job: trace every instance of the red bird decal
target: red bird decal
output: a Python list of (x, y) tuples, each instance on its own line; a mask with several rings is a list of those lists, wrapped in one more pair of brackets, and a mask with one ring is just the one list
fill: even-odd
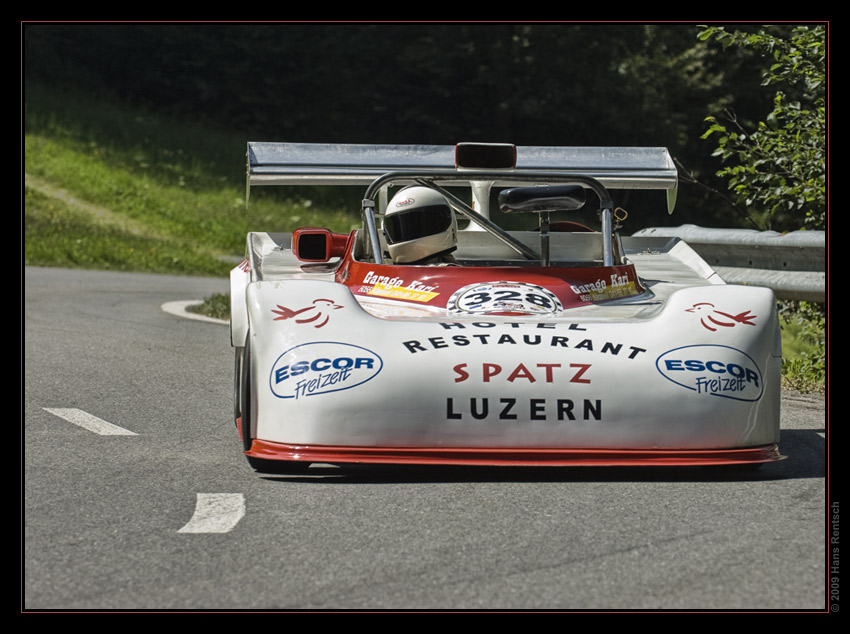
[(343, 306), (335, 304), (332, 300), (326, 299), (318, 299), (313, 301), (313, 305), (302, 308), (297, 310), (293, 310), (280, 305), (271, 311), (280, 316), (274, 318), (274, 320), (283, 320), (294, 318), (296, 323), (313, 323), (315, 328), (320, 328), (327, 324), (329, 320), (328, 311), (343, 308)]
[(694, 304), (692, 308), (686, 309), (686, 312), (699, 313), (703, 314), (700, 321), (705, 328), (711, 331), (717, 331), (716, 326), (723, 327), (732, 327), (738, 324), (755, 325), (754, 320), (757, 316), (751, 315), (749, 310), (735, 315), (730, 314), (722, 311), (716, 310), (713, 304), (705, 302)]

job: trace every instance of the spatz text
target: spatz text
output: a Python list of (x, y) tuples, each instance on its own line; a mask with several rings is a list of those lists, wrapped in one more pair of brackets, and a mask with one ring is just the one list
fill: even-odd
[(521, 382), (533, 383), (539, 381), (547, 383), (561, 382), (582, 383), (587, 384), (591, 383), (591, 378), (584, 376), (592, 366), (588, 364), (574, 363), (565, 364), (557, 363), (542, 363), (530, 364), (520, 363), (514, 367), (504, 367), (497, 363), (471, 364), (463, 363), (455, 365), (452, 369), (455, 374), (454, 383), (466, 382), (472, 376), (473, 380), (480, 379), (484, 384), (499, 379), (510, 383)]

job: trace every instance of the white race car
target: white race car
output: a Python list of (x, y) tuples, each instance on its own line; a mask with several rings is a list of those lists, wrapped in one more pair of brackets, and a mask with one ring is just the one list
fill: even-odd
[[(236, 419), (246, 457), (259, 472), (284, 473), (306, 469), (310, 463), (392, 463), (494, 465), (678, 465), (759, 464), (778, 459), (781, 346), (774, 294), (767, 288), (727, 285), (686, 243), (674, 238), (620, 237), (616, 231), (620, 213), (609, 192), (627, 189), (662, 189), (672, 210), (678, 175), (665, 148), (566, 148), (479, 144), (415, 146), (249, 143), (249, 188), (254, 185), (363, 185), (362, 228), (344, 236), (322, 228), (301, 228), (289, 233), (249, 233), (246, 260), (231, 272), (231, 338), (236, 351)], [(507, 232), (490, 219), (491, 197), (504, 213), (535, 213), (534, 230)], [(601, 224), (595, 229), (550, 215), (591, 204)]]

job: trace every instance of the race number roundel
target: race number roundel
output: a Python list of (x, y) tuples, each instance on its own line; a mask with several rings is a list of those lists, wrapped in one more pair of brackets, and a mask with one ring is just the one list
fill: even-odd
[(459, 313), (484, 314), (552, 314), (564, 310), (560, 300), (550, 291), (540, 286), (521, 282), (500, 281), (469, 285), (458, 290), (450, 297), (447, 308), (450, 312)]

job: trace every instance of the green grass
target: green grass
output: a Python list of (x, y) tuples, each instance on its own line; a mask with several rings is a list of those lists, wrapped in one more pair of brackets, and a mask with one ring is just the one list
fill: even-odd
[(826, 377), (825, 313), (823, 305), (800, 302), (780, 302), (780, 322), (782, 330), (783, 356), (783, 382), (786, 387), (804, 392), (824, 392)]
[[(260, 134), (249, 136), (214, 130), (74, 94), (60, 93), (28, 82), (25, 95), (24, 190), (24, 263), (30, 265), (225, 277), (245, 251), (245, 235), (250, 231), (290, 231), (297, 226), (321, 226), (345, 233), (359, 224), (360, 189), (333, 188), (254, 188), (247, 208), (245, 198), (245, 153), (248, 140), (267, 140)], [(811, 320), (810, 311), (783, 312), (793, 317), (783, 320), (784, 378), (787, 386), (806, 391), (822, 391), (825, 380), (823, 348), (823, 321)], [(227, 320), (230, 305), (226, 296), (209, 297), (201, 311)]]
[(24, 168), (25, 184), (25, 264), (86, 267), (206, 275), (225, 275), (234, 258), (244, 254), (246, 233), (250, 231), (291, 231), (295, 226), (316, 225), (347, 233), (359, 220), (356, 192), (338, 193), (315, 189), (269, 188), (252, 191), (250, 207), (245, 204), (245, 155), (247, 138), (230, 133), (206, 129), (109, 104), (88, 102), (76, 95), (55, 94), (40, 87), (28, 88), (25, 108)]
[(144, 226), (140, 227), (116, 217), (105, 218), (88, 209), (83, 209), (61, 197), (51, 196), (27, 187), (25, 191), (25, 228), (24, 243), (26, 264), (72, 268), (106, 269), (126, 271), (165, 272), (194, 275), (224, 276), (231, 265), (217, 257), (216, 253), (181, 239), (166, 235), (153, 234)]
[(210, 317), (227, 321), (230, 319), (230, 294), (215, 293), (204, 299), (202, 303), (188, 307), (189, 311)]

